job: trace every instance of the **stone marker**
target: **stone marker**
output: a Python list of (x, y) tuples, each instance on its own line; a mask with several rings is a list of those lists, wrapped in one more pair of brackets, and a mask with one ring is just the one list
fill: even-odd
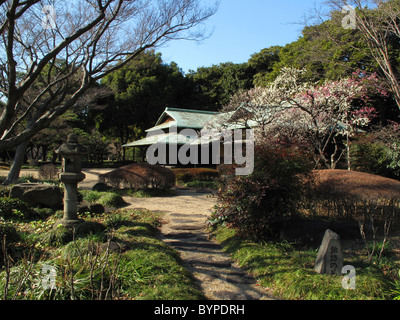
[(340, 275), (343, 267), (343, 256), (341, 248), (340, 240), (340, 236), (331, 230), (329, 228), (325, 233), (321, 244), (315, 264), (314, 270), (321, 274), (336, 274)]

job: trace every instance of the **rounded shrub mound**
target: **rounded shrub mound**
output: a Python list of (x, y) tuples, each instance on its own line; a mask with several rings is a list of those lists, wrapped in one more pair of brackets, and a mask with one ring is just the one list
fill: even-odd
[(122, 167), (105, 174), (99, 176), (99, 182), (118, 189), (167, 189), (173, 187), (175, 184), (175, 174), (170, 169), (159, 166), (147, 164), (134, 164)]
[(337, 170), (320, 170), (314, 172), (315, 188), (315, 193), (322, 198), (330, 196), (330, 197), (341, 198), (350, 198), (367, 200), (394, 199), (400, 199), (400, 181), (368, 173), (335, 169)]
[(310, 211), (313, 215), (333, 217), (336, 219), (355, 220), (357, 222), (368, 220), (372, 218), (382, 221), (399, 221), (400, 213), (400, 181), (372, 174), (362, 172), (342, 170), (320, 170), (313, 173), (313, 179), (314, 183), (310, 197)]
[(99, 198), (98, 202), (105, 207), (120, 208), (126, 206), (127, 204), (123, 199), (123, 197), (115, 193), (111, 192), (106, 192)]

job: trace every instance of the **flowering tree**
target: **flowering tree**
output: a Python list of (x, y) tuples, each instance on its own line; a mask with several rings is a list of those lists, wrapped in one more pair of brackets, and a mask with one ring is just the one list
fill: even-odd
[[(295, 141), (317, 152), (316, 163), (322, 162), (327, 168), (335, 168), (338, 162), (346, 152), (349, 160), (349, 139), (359, 128), (368, 126), (376, 113), (375, 109), (368, 106), (369, 93), (372, 88), (382, 94), (386, 94), (384, 88), (379, 85), (379, 81), (375, 75), (368, 77), (361, 74), (356, 74), (351, 78), (347, 78), (337, 81), (327, 81), (322, 85), (309, 82), (304, 79), (305, 71), (292, 68), (283, 68), (275, 81), (265, 88), (254, 88), (247, 92), (240, 93), (232, 99), (231, 104), (226, 107), (224, 111), (237, 110), (232, 120), (236, 121), (240, 119), (245, 120), (247, 127), (251, 124), (257, 127), (258, 139), (280, 139), (284, 138), (292, 142)], [(339, 143), (342, 137), (346, 137), (345, 148), (341, 148)], [(333, 150), (328, 152), (328, 148), (333, 146)], [(354, 101), (358, 101), (358, 106), (355, 105)], [(350, 170), (350, 159), (348, 165)]]

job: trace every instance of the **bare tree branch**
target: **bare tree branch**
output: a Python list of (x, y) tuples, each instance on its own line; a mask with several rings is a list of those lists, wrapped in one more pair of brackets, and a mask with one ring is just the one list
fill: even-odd
[(395, 69), (392, 61), (390, 52), (391, 42), (400, 40), (400, 3), (395, 0), (327, 0), (326, 3), (334, 10), (339, 11), (346, 6), (353, 6), (356, 10), (356, 30), (361, 36), (368, 49), (370, 54), (378, 65), (382, 73), (387, 84), (390, 89), (397, 104), (400, 110), (400, 85), (398, 73)]
[[(106, 75), (124, 66), (145, 50), (156, 47), (174, 39), (203, 39), (204, 32), (195, 30), (205, 21), (216, 12), (218, 4), (212, 7), (201, 6), (199, 0), (80, 0), (69, 2), (58, 0), (39, 1), (35, 0), (0, 1), (0, 93), (4, 106), (0, 106), (0, 150), (12, 148), (32, 137), (51, 123), (54, 119), (73, 107), (91, 86)], [(54, 10), (44, 12), (50, 4)], [(50, 24), (46, 19), (54, 19)], [(23, 127), (28, 122), (32, 125)], [(55, 16), (47, 16), (53, 12)]]

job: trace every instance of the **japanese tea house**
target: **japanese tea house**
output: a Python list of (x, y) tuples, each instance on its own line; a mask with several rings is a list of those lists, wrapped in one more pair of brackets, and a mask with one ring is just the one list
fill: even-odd
[[(197, 145), (198, 151), (197, 156), (201, 158), (201, 152), (199, 136), (202, 129), (211, 124), (224, 122), (224, 120), (228, 121), (233, 113), (223, 113), (197, 110), (170, 108), (167, 107), (154, 126), (146, 131), (147, 137), (143, 139), (129, 143), (123, 146), (125, 148), (148, 148), (156, 144), (166, 144), (167, 148), (166, 152), (167, 156), (167, 165), (175, 165), (182, 166), (187, 164), (175, 163), (170, 163), (168, 154), (171, 147), (176, 148), (173, 150), (178, 150), (185, 145)], [(220, 152), (220, 157), (222, 160), (224, 152), (223, 145), (221, 145)], [(209, 163), (212, 163), (211, 158)]]

